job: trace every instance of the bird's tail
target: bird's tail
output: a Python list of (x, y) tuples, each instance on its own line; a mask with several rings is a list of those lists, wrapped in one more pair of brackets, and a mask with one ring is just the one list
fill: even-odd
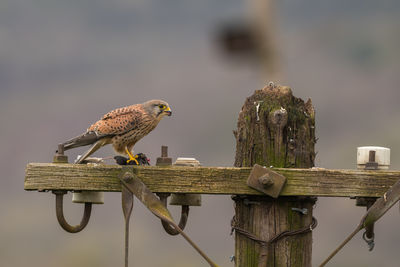
[(102, 140), (98, 140), (93, 146), (80, 157), (75, 161), (75, 164), (80, 164), (88, 157), (104, 145), (105, 142), (104, 139), (100, 139)]
[(96, 132), (90, 131), (69, 140), (63, 143), (64, 149), (65, 150), (67, 150), (78, 147), (83, 146), (94, 144), (95, 142), (99, 140), (99, 136), (95, 133)]

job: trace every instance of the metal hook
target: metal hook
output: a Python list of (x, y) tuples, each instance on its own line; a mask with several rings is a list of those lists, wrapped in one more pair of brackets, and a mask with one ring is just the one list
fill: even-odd
[(369, 248), (369, 251), (372, 251), (374, 247), (375, 243), (374, 242), (374, 234), (372, 231), (372, 237), (368, 237), (368, 235), (367, 231), (365, 231), (362, 236), (363, 239), (367, 244)]
[(77, 233), (81, 231), (85, 228), (89, 221), (91, 213), (92, 205), (92, 203), (85, 203), (84, 212), (82, 219), (79, 225), (73, 226), (67, 223), (67, 222), (64, 216), (63, 207), (63, 197), (67, 192), (68, 191), (59, 190), (57, 191), (53, 191), (53, 194), (57, 195), (56, 196), (56, 213), (57, 219), (61, 227), (66, 231), (70, 233)]
[[(189, 214), (189, 206), (187, 205), (182, 205), (181, 208), (181, 217), (178, 225), (180, 229), (184, 230), (185, 226), (186, 226)], [(178, 235), (179, 233), (177, 230), (168, 223), (162, 220), (161, 221), (164, 229), (168, 234), (173, 235)], [(167, 207), (167, 199), (170, 195), (170, 193), (157, 193), (157, 195), (165, 207)]]

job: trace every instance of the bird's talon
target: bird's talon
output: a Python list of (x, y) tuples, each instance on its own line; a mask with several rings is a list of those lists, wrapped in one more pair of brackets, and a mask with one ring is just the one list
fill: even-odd
[(135, 165), (139, 165), (139, 163), (136, 158), (139, 156), (135, 155), (136, 156), (132, 158), (127, 160), (127, 164), (129, 164), (129, 162), (133, 161), (137, 164)]

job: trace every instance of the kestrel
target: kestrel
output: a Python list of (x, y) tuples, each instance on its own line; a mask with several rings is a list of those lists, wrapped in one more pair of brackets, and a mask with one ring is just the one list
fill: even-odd
[(117, 153), (129, 156), (127, 163), (134, 161), (139, 165), (132, 153), (133, 146), (142, 138), (151, 132), (165, 115), (171, 116), (172, 112), (167, 102), (160, 100), (151, 100), (143, 103), (120, 108), (113, 110), (106, 114), (99, 120), (90, 126), (85, 133), (63, 143), (65, 150), (88, 145), (92, 145), (92, 147), (79, 158), (75, 163), (81, 163), (89, 156), (103, 146), (111, 144)]

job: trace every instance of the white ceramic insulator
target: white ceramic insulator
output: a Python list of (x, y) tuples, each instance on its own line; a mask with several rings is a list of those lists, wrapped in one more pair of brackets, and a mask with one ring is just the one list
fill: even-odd
[(190, 158), (178, 157), (174, 164), (172, 165), (179, 166), (191, 166), (195, 167), (197, 166), (201, 166), (200, 162), (194, 158)]
[(85, 191), (81, 192), (74, 192), (72, 195), (72, 202), (75, 203), (87, 203), (100, 204), (104, 204), (104, 192), (90, 191)]
[(378, 169), (388, 169), (390, 165), (390, 150), (389, 148), (374, 146), (365, 146), (361, 147), (357, 147), (357, 168), (360, 169), (364, 169), (367, 162), (369, 162), (369, 151), (375, 151), (375, 160), (378, 164)]

